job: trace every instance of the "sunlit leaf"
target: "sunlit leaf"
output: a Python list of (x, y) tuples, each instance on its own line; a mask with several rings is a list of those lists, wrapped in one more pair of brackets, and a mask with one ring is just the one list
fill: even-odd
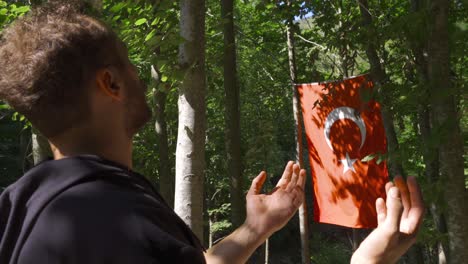
[(126, 3), (125, 2), (121, 2), (113, 6), (110, 10), (111, 12), (116, 13), (123, 9), (126, 5)]
[(374, 159), (376, 156), (375, 154), (371, 154), (369, 155), (368, 155), (362, 159), (360, 160), (363, 162), (368, 162)]
[(145, 38), (145, 42), (153, 38), (156, 33), (156, 30), (153, 29)]
[(15, 8), (14, 8), (10, 11), (21, 14), (24, 13), (28, 12), (30, 9), (30, 7), (28, 6), (23, 6)]
[(141, 18), (137, 20), (134, 24), (137, 26), (139, 26), (147, 22), (147, 19), (145, 18)]

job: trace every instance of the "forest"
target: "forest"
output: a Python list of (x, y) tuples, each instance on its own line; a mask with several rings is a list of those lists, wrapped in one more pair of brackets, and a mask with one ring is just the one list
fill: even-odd
[[(286, 227), (272, 236), (250, 259), (248, 263), (348, 263), (353, 251), (371, 230), (355, 229), (313, 222), (313, 190), (305, 135), (299, 132), (303, 126), (297, 105), (294, 84), (338, 80), (369, 73), (375, 87), (372, 96), (380, 103), (388, 148), (383, 158), (387, 161), (389, 175), (415, 176), (422, 187), (427, 210), (417, 242), (399, 263), (468, 263), (468, 157), (467, 153), (468, 129), (467, 101), (468, 61), (468, 2), (464, 0), (313, 0), (309, 1), (237, 0), (84, 0), (88, 12), (109, 24), (126, 44), (131, 61), (137, 66), (141, 78), (148, 85), (147, 100), (153, 111), (152, 120), (135, 136), (133, 154), (135, 170), (148, 177), (165, 199), (188, 224), (207, 247), (216, 243), (241, 224), (245, 217), (245, 195), (253, 178), (263, 169), (269, 173), (264, 191), (270, 191), (279, 179), (287, 160), (301, 160), (308, 173), (306, 187), (306, 203)], [(47, 142), (24, 117), (0, 101), (0, 190), (12, 183), (30, 168), (50, 155)], [(36, 0), (0, 0), (0, 31), (34, 7), (46, 1)]]

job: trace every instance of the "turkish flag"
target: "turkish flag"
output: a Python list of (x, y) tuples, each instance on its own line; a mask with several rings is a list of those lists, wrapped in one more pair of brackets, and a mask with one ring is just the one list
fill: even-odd
[(377, 224), (375, 206), (375, 202), (378, 197), (385, 197), (385, 185), (388, 180), (388, 174), (386, 162), (379, 159), (386, 151), (386, 138), (380, 111), (380, 106), (376, 101), (371, 100), (372, 90), (372, 84), (367, 74), (336, 82), (317, 83), (296, 85), (300, 98), (308, 145), (315, 197), (314, 202), (314, 221), (333, 224), (356, 228), (375, 228)]

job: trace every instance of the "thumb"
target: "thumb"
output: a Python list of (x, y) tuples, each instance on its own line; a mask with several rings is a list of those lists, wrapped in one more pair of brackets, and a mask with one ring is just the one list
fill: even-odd
[(264, 171), (262, 171), (258, 176), (253, 179), (251, 186), (247, 194), (248, 195), (254, 195), (259, 194), (262, 188), (266, 178), (266, 172)]

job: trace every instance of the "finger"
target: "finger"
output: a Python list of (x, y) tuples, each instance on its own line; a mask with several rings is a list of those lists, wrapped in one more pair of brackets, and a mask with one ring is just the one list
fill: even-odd
[(388, 190), (389, 192), (390, 188), (394, 186), (393, 182), (387, 182), (385, 186), (386, 193), (388, 196)]
[(403, 216), (405, 219), (408, 215), (408, 213), (411, 208), (410, 194), (409, 193), (408, 187), (405, 181), (402, 176), (396, 176), (394, 179), (395, 184), (397, 188), (398, 188), (400, 193), (403, 206)]
[(282, 176), (280, 180), (278, 182), (276, 186), (276, 187), (285, 186), (289, 183), (290, 180), (292, 175), (294, 162), (293, 161), (289, 161), (286, 166)]
[(385, 224), (389, 231), (393, 232), (397, 232), (399, 231), (401, 216), (403, 212), (403, 206), (400, 197), (400, 193), (398, 188), (394, 187), (393, 187), (389, 189), (386, 202), (387, 211), (387, 215), (385, 220)]
[(266, 177), (266, 172), (264, 171), (262, 171), (257, 177), (253, 179), (252, 183), (247, 195), (252, 195), (259, 194), (265, 181)]
[(411, 201), (412, 206), (410, 213), (408, 217), (409, 224), (408, 224), (406, 232), (409, 234), (415, 233), (419, 229), (419, 225), (421, 224), (425, 210), (424, 201), (423, 201), (421, 189), (417, 183), (416, 178), (411, 176), (407, 179), (409, 194)]
[(384, 199), (380, 198), (379, 197), (376, 201), (376, 208), (377, 216), (378, 226), (381, 226), (384, 222), (386, 218), (387, 212), (387, 211)]
[(304, 190), (306, 181), (306, 171), (303, 169), (301, 169), (299, 175), (298, 186), (303, 190)]
[(300, 168), (299, 165), (295, 164), (293, 166), (293, 171), (292, 176), (285, 190), (289, 192), (297, 186), (299, 176), (300, 172)]

